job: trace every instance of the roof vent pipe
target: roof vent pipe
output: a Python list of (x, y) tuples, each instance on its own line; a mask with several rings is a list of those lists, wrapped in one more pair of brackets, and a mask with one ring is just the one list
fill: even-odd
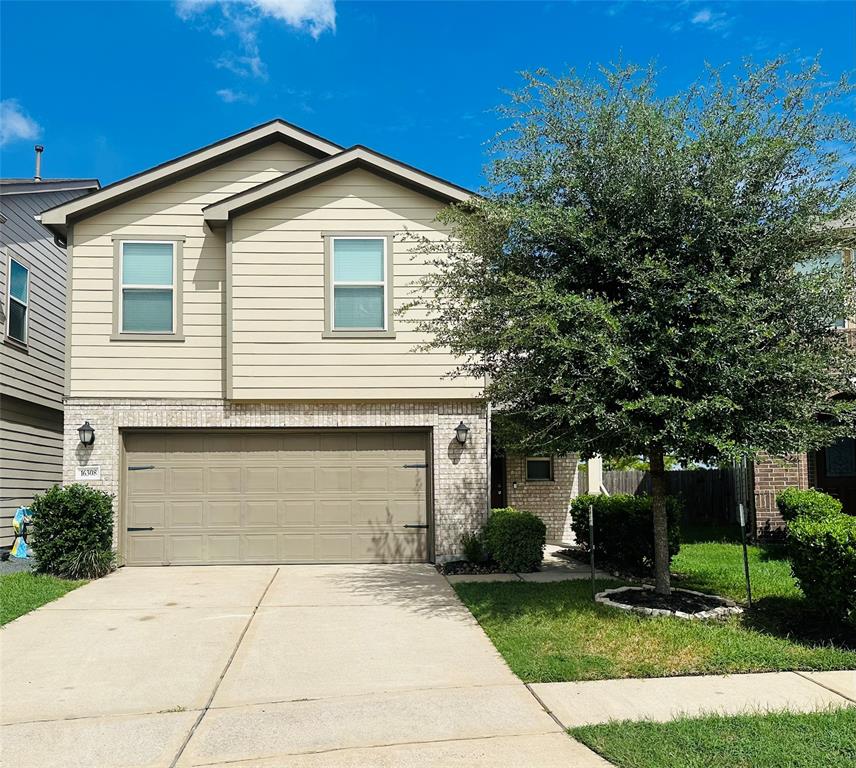
[(34, 181), (41, 181), (41, 158), (44, 147), (41, 145), (35, 145), (35, 166)]

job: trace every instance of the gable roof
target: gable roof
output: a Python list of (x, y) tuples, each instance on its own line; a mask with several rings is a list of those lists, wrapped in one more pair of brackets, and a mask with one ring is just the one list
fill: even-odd
[(223, 226), (231, 217), (297, 192), (356, 168), (362, 168), (445, 202), (463, 202), (472, 198), (473, 192), (364, 147), (357, 145), (337, 154), (255, 186), (249, 189), (203, 208), (204, 219), (212, 226)]
[(56, 234), (65, 236), (68, 223), (92, 214), (199, 172), (272, 143), (282, 141), (316, 157), (326, 157), (341, 152), (342, 147), (280, 119), (275, 119), (106, 186), (86, 196), (47, 210), (41, 214), (40, 222)]

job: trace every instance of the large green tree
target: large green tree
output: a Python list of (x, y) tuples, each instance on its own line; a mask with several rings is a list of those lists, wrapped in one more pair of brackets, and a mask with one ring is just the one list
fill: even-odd
[(443, 213), (457, 237), (444, 246), (425, 241), (420, 246), (436, 268), (421, 284), (422, 329), (431, 333), (430, 346), (448, 348), (462, 361), (456, 372), (487, 379), (486, 396), (517, 423), (510, 433), (531, 449), (613, 456), (642, 455), (651, 463), (657, 590), (670, 592), (666, 527), (664, 457), (709, 462), (807, 450), (853, 430), (856, 358), (835, 326), (840, 318), (856, 316), (853, 271), (826, 262), (829, 254), (856, 245), (856, 233), (841, 224), (856, 223), (855, 130), (846, 115), (853, 105), (853, 90), (846, 80), (828, 84), (816, 63), (798, 69), (779, 59), (763, 66), (747, 65), (733, 76), (710, 70), (696, 86), (669, 98), (658, 95), (655, 71), (617, 65), (594, 76), (531, 74), (501, 111), (509, 126), (496, 139), (489, 186), (484, 195)]

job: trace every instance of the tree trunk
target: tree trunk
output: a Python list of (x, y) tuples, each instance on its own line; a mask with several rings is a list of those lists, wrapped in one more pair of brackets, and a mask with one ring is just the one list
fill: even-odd
[(666, 509), (666, 503), (667, 489), (663, 450), (652, 450), (649, 456), (651, 479), (654, 534), (654, 565), (656, 592), (663, 595), (669, 595), (671, 591), (670, 582), (670, 562), (668, 538), (668, 523)]

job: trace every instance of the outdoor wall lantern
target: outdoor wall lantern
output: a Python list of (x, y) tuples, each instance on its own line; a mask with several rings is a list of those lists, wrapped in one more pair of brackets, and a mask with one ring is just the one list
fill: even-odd
[(79, 439), (81, 444), (88, 447), (94, 444), (94, 429), (87, 420), (83, 425), (78, 428)]
[(465, 425), (462, 420), (455, 429), (455, 436), (457, 441), (460, 445), (464, 445), (467, 440), (469, 431), (470, 431), (469, 427)]

